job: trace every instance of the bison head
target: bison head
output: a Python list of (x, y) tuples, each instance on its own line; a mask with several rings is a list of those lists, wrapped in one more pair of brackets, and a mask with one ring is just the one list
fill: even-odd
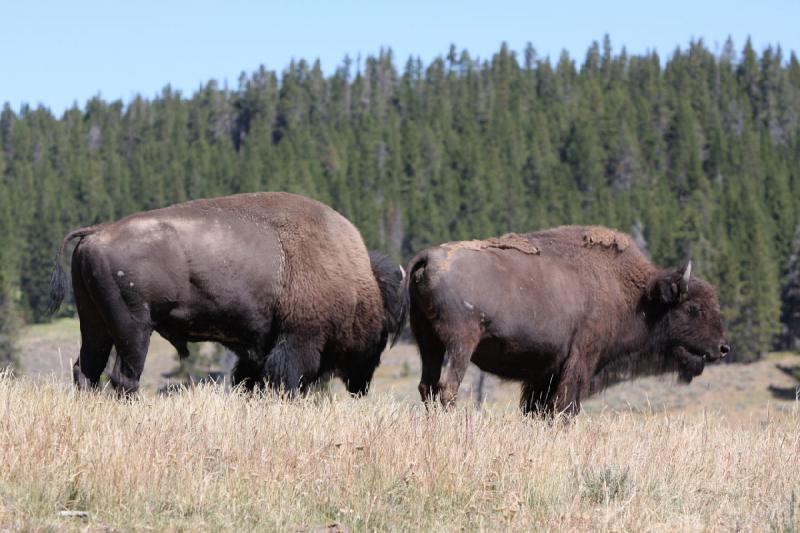
[(677, 370), (680, 379), (688, 383), (696, 376), (701, 374), (707, 361), (714, 361), (725, 357), (731, 349), (724, 336), (722, 320), (717, 296), (714, 289), (709, 283), (691, 276), (691, 261), (685, 267), (677, 270), (658, 273), (651, 282), (647, 292), (645, 313), (651, 323), (651, 338), (655, 345), (653, 349), (664, 355), (666, 367)]
[(347, 390), (352, 396), (360, 397), (367, 395), (375, 371), (379, 365), (382, 352), (387, 343), (388, 333), (384, 330), (377, 342), (370, 345), (362, 352), (351, 352), (338, 358), (335, 368), (335, 375), (343, 381)]
[(376, 351), (377, 356), (361, 358), (351, 357), (340, 361), (337, 367), (336, 373), (338, 377), (342, 379), (348, 392), (354, 396), (363, 396), (367, 394), (375, 370), (380, 362), (380, 351)]

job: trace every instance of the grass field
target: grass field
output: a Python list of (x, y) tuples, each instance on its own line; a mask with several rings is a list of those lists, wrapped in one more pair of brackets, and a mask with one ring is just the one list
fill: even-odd
[(148, 385), (138, 401), (119, 401), (106, 394), (77, 394), (66, 381), (69, 354), (76, 346), (74, 321), (63, 321), (23, 334), (23, 362), (28, 361), (27, 375), (0, 380), (0, 530), (282, 530), (293, 531), (374, 530), (613, 531), (800, 530), (800, 406), (795, 399), (797, 379), (791, 375), (800, 358), (784, 354), (752, 365), (713, 366), (687, 388), (667, 379), (646, 379), (615, 387), (588, 402), (584, 413), (568, 424), (522, 418), (516, 408), (517, 386), (489, 381), (486, 404), (477, 405), (467, 399), (476, 374), (467, 377), (465, 393), (454, 411), (425, 413), (415, 389), (419, 370), (412, 347), (402, 345), (387, 353), (368, 398), (351, 400), (336, 386), (331, 393), (288, 402), (274, 396), (248, 397), (217, 387), (201, 387), (168, 396), (159, 395), (160, 378), (155, 369), (175, 365), (168, 347), (150, 354)]

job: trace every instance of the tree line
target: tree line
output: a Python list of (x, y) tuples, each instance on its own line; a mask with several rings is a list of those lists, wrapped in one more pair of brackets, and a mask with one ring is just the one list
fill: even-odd
[(678, 266), (691, 256), (696, 272), (718, 286), (725, 321), (739, 360), (750, 360), (775, 347), (797, 347), (800, 336), (800, 70), (797, 55), (771, 47), (757, 53), (749, 40), (739, 53), (730, 40), (715, 54), (699, 40), (663, 59), (655, 52), (637, 55), (613, 51), (609, 39), (592, 45), (580, 62), (563, 53), (555, 60), (538, 55), (532, 45), (517, 53), (504, 45), (488, 60), (455, 48), (425, 64), (416, 57), (399, 64), (390, 49), (356, 62), (348, 58), (327, 76), (318, 62), (294, 61), (281, 73), (262, 68), (240, 77), (234, 89), (210, 80), (188, 98), (168, 86), (154, 98), (137, 97), (127, 104), (95, 98), (56, 117), (45, 107), (12, 109), (7, 103), (0, 114), (0, 230), (1, 306), (29, 322), (44, 321), (53, 256), (67, 230), (190, 199), (250, 191), (285, 190), (312, 196), (334, 207), (358, 225), (368, 245), (403, 261), (425, 246), (450, 240), (480, 238), (511, 231), (525, 232), (561, 224), (604, 224), (630, 233), (659, 266)]

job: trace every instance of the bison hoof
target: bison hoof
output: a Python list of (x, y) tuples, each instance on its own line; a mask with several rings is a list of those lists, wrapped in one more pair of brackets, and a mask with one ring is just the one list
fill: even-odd
[(99, 385), (99, 381), (92, 380), (83, 373), (78, 365), (74, 365), (73, 368), (73, 381), (76, 387), (80, 390), (92, 390), (97, 389)]
[(118, 397), (123, 398), (129, 398), (134, 396), (138, 393), (139, 387), (139, 382), (123, 377), (116, 377), (112, 376), (110, 379), (113, 387)]
[(455, 405), (456, 395), (455, 391), (448, 387), (440, 388), (439, 398), (442, 405), (447, 409), (451, 408)]
[(424, 383), (419, 383), (418, 388), (422, 400), (427, 406), (434, 401), (436, 394), (436, 386), (432, 386)]

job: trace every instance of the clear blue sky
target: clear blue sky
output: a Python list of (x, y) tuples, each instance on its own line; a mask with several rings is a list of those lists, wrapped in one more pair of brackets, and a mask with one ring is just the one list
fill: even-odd
[(532, 1), (426, 1), (410, 0), (391, 2), (348, 0), (326, 1), (277, 1), (137, 0), (130, 2), (90, 0), (4, 0), (0, 5), (0, 103), (9, 102), (16, 111), (24, 101), (32, 105), (43, 104), (59, 115), (76, 101), (82, 108), (88, 98), (98, 94), (107, 100), (122, 99), (126, 104), (137, 93), (150, 98), (168, 83), (188, 96), (210, 78), (236, 87), (240, 72), (254, 70), (263, 63), (268, 69), (283, 70), (292, 58), (321, 59), (324, 71), (331, 72), (348, 53), (352, 58), (376, 53), (383, 46), (392, 48), (401, 67), (410, 54), (426, 60), (446, 53), (451, 43), (485, 59), (498, 50), (502, 41), (520, 52), (529, 40), (541, 55), (556, 59), (563, 48), (581, 62), (590, 43), (608, 33), (616, 53), (625, 45), (631, 54), (656, 49), (663, 57), (692, 39), (703, 38), (710, 50), (718, 50), (730, 34), (739, 52), (749, 34), (759, 51), (769, 44), (780, 44), (787, 58), (790, 50), (800, 51), (800, 0), (721, 1), (681, 0), (650, 2), (632, 0)]

